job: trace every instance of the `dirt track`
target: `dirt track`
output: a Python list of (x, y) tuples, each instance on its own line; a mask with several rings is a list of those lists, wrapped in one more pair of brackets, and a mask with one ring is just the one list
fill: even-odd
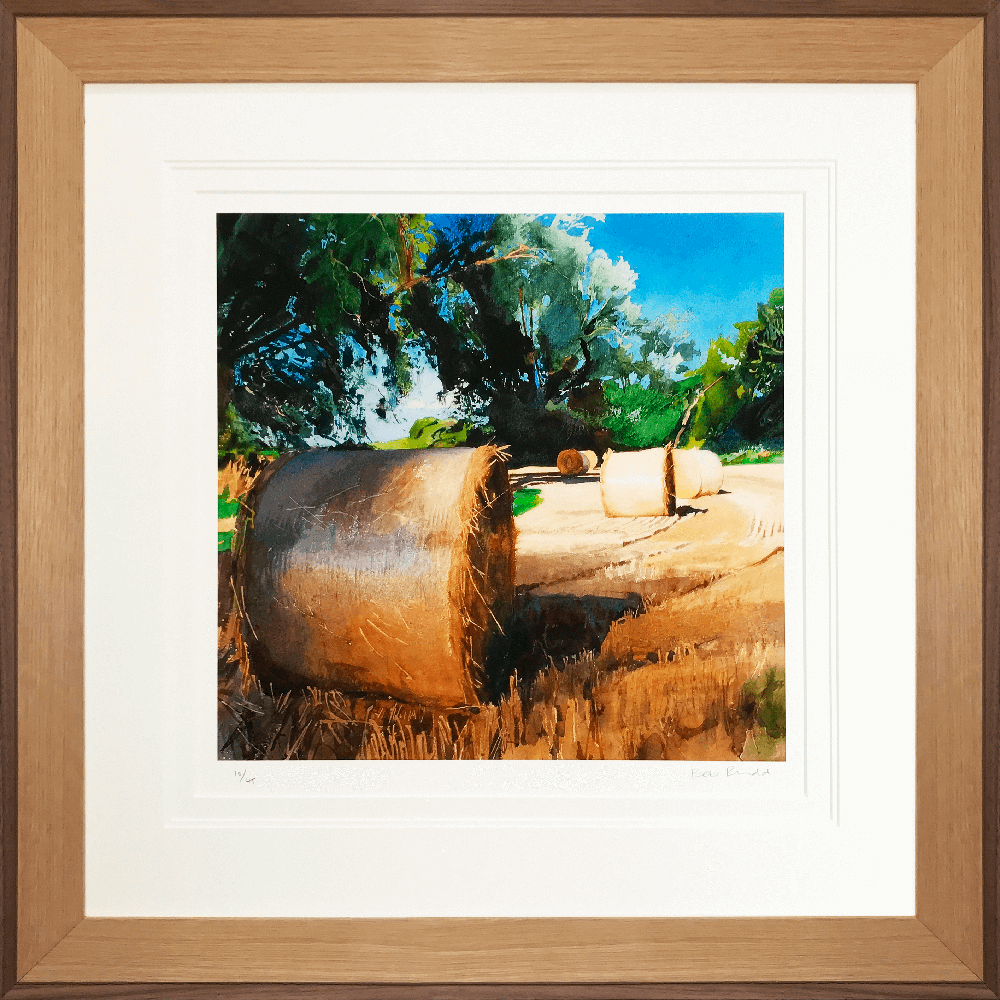
[(523, 469), (512, 472), (513, 488), (538, 487), (542, 503), (517, 518), (517, 585), (538, 594), (568, 594), (616, 597), (638, 592), (651, 604), (679, 595), (740, 570), (760, 564), (784, 549), (783, 465), (726, 467), (722, 493), (682, 502), (675, 517), (609, 518), (604, 515), (598, 472), (566, 479), (550, 469)]

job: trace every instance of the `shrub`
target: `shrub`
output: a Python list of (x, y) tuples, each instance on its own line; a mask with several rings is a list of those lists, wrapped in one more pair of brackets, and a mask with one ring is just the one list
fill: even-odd
[(685, 405), (683, 398), (679, 393), (668, 395), (634, 384), (623, 388), (613, 381), (607, 381), (604, 387), (607, 409), (603, 419), (604, 427), (610, 431), (615, 446), (628, 449), (642, 449), (662, 446), (671, 440), (683, 416)]

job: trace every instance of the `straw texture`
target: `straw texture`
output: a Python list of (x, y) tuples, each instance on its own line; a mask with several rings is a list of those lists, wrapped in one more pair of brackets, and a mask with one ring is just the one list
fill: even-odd
[(489, 644), (509, 613), (513, 599), (514, 559), (512, 501), (504, 457), (498, 448), (339, 452), (318, 449), (277, 461), (262, 477), (248, 500), (254, 516), (237, 566), (245, 616), (243, 628), (254, 672), (263, 680), (386, 694), (403, 700), (442, 706), (477, 704)]

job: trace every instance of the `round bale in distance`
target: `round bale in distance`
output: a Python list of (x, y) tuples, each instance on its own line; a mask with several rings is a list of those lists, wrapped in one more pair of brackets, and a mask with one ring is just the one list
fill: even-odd
[(719, 456), (712, 452), (699, 449), (676, 449), (671, 449), (670, 460), (672, 464), (675, 496), (680, 499), (693, 499), (698, 497), (717, 493), (722, 489), (723, 479), (723, 468)]
[(575, 449), (567, 449), (559, 453), (556, 463), (559, 473), (565, 476), (581, 475), (596, 469), (598, 464), (597, 454), (591, 450), (579, 451)]
[(632, 452), (616, 452), (610, 449), (606, 452), (601, 470), (601, 493), (605, 514), (610, 517), (625, 517), (670, 515), (674, 514), (674, 494), (671, 467), (668, 458), (670, 449), (665, 447)]
[(573, 476), (582, 474), (588, 470), (587, 462), (582, 453), (575, 449), (567, 449), (560, 452), (557, 457), (556, 464), (559, 473), (564, 476)]
[(477, 705), (488, 646), (510, 610), (513, 601), (514, 539), (511, 492), (504, 457), (496, 447), (472, 449), (357, 451), (313, 450), (275, 461), (248, 498), (254, 517), (240, 556), (239, 572), (251, 666), (262, 680), (282, 684), (305, 684), (387, 696), (433, 706)]

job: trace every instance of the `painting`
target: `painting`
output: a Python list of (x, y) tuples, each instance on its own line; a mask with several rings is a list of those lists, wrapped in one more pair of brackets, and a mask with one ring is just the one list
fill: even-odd
[(221, 760), (529, 760), (782, 761), (786, 759), (784, 526), (785, 378), (783, 214), (751, 212), (690, 214), (248, 214), (217, 215), (218, 525), (218, 755)]

